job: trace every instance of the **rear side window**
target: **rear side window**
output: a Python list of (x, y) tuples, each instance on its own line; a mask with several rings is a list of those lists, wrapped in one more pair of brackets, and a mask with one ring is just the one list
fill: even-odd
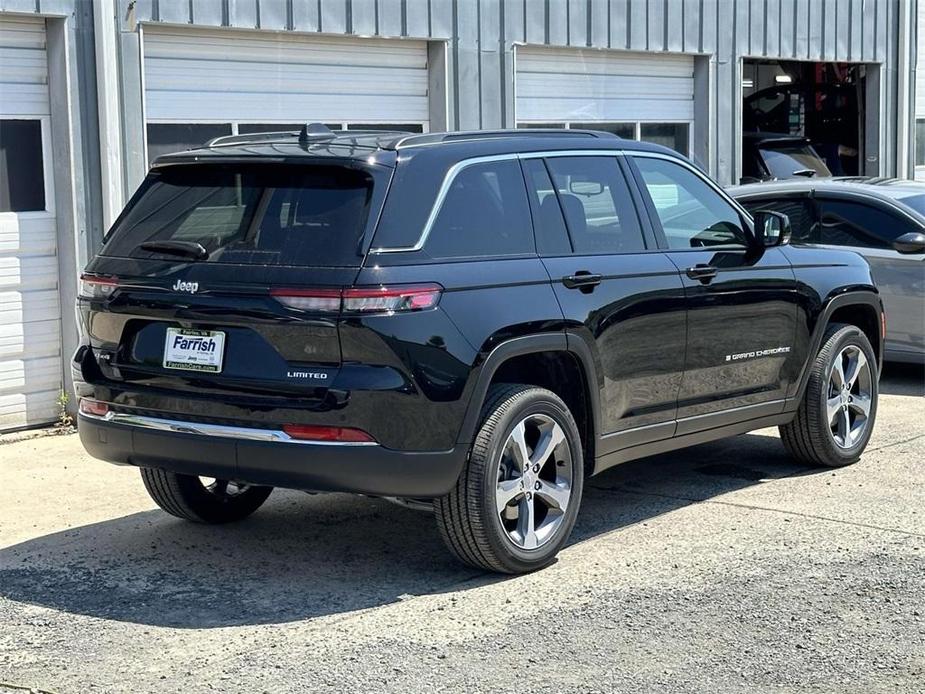
[(547, 163), (566, 221), (575, 254), (602, 254), (641, 251), (645, 246), (636, 211), (625, 180), (614, 157), (564, 157), (547, 159)]
[(918, 229), (901, 218), (870, 205), (842, 200), (818, 198), (820, 213), (820, 243), (834, 245), (887, 249), (898, 236)]
[(179, 165), (156, 170), (146, 179), (113, 229), (102, 251), (102, 255), (136, 258), (178, 257), (142, 249), (141, 243), (167, 241), (200, 244), (208, 255), (199, 262), (302, 266), (358, 266), (361, 260), (360, 241), (367, 223), (374, 181), (368, 172), (338, 166), (224, 165)]
[(428, 236), (424, 251), (432, 258), (444, 258), (521, 255), (536, 253), (523, 178), (518, 161), (507, 160), (468, 165), (462, 169), (452, 181)]

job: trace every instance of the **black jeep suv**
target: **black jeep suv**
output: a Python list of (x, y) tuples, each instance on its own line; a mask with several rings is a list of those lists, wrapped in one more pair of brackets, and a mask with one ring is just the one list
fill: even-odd
[(548, 564), (567, 540), (577, 515), (585, 477), (633, 459), (777, 424), (790, 453), (805, 463), (834, 466), (855, 462), (868, 442), (875, 419), (883, 328), (881, 303), (865, 262), (855, 253), (789, 246), (787, 217), (770, 211), (750, 216), (694, 165), (666, 148), (590, 131), (516, 131), (428, 134), (337, 132), (309, 125), (302, 132), (223, 137), (193, 151), (159, 158), (83, 275), (79, 306), (85, 339), (75, 356), (81, 442), (91, 454), (108, 462), (137, 465), (154, 502), (174, 516), (210, 524), (243, 518), (257, 509), (276, 486), (315, 491), (348, 491), (432, 507), (440, 532), (455, 555), (469, 564), (501, 572), (525, 572)]

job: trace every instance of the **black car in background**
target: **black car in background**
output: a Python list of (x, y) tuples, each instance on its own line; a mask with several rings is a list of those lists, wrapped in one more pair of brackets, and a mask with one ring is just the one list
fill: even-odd
[(765, 133), (754, 133), (746, 132), (743, 136), (742, 166), (743, 172), (740, 184), (771, 180), (781, 180), (795, 178), (828, 177), (832, 175), (826, 164), (815, 150), (808, 139), (799, 136)]
[(865, 262), (854, 253), (789, 245), (787, 218), (775, 212), (748, 214), (700, 170), (668, 148), (591, 131), (505, 131), (416, 135), (329, 130), (314, 124), (298, 132), (228, 136), (193, 151), (160, 157), (81, 278), (79, 309), (85, 342), (75, 356), (81, 442), (94, 457), (140, 467), (149, 495), (168, 513), (193, 521), (215, 523), (241, 519), (258, 509), (274, 486), (381, 496), (432, 507), (440, 533), (455, 556), (471, 565), (512, 574), (551, 563), (575, 524), (585, 477), (626, 461), (774, 425), (795, 459), (833, 467), (858, 461), (875, 423), (881, 351), (881, 304)]
[(887, 322), (885, 360), (902, 362), (925, 363), (925, 183), (895, 179), (848, 177), (823, 180), (800, 180), (735, 187), (727, 190), (749, 210), (774, 210), (787, 214), (791, 223), (793, 243), (833, 249), (850, 249), (862, 255), (867, 261), (884, 303)]

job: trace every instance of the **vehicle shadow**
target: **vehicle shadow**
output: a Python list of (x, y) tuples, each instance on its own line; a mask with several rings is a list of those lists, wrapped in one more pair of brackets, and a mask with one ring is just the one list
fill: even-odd
[(925, 367), (915, 364), (885, 363), (882, 371), (879, 385), (881, 394), (888, 395), (913, 396), (925, 396)]
[[(456, 564), (444, 547), (432, 518), (426, 513), (400, 508), (385, 501), (345, 495), (317, 495), (277, 490), (261, 510), (244, 522), (222, 526), (203, 526), (179, 521), (159, 511), (148, 511), (43, 536), (0, 550), (0, 596), (18, 602), (107, 619), (175, 628), (200, 628), (288, 622), (384, 605), (411, 596), (474, 588), (503, 579)], [(572, 543), (589, 539), (737, 489), (810, 472), (790, 462), (776, 437), (751, 434), (625, 464), (590, 479)]]

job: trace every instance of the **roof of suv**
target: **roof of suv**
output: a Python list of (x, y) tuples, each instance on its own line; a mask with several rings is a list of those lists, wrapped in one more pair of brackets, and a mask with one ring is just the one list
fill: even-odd
[(439, 150), (444, 154), (457, 153), (460, 159), (484, 155), (551, 150), (582, 150), (593, 149), (647, 151), (659, 152), (680, 157), (678, 153), (660, 145), (623, 139), (613, 134), (601, 131), (570, 129), (517, 129), (490, 131), (466, 131), (417, 134), (394, 131), (331, 131), (321, 126), (309, 125), (300, 132), (294, 131), (226, 136), (213, 139), (198, 148), (161, 156), (152, 165), (159, 166), (192, 161), (200, 162), (251, 159), (296, 161), (300, 159), (325, 157), (361, 160), (368, 163), (392, 166), (399, 155), (412, 156), (419, 152)]

